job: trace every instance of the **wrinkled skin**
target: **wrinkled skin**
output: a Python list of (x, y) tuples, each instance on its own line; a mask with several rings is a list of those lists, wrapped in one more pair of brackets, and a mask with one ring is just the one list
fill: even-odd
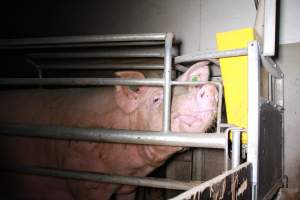
[[(0, 92), (1, 105), (0, 123), (23, 123), (41, 125), (55, 125), (77, 127), (87, 127), (158, 131), (162, 129), (163, 90), (159, 87), (148, 87), (142, 86), (134, 90), (126, 86), (116, 86), (115, 90), (108, 88), (45, 89), (4, 91)], [(0, 144), (1, 150), (0, 156), (1, 164), (21, 164), (54, 167), (68, 169), (101, 172), (123, 175), (145, 176), (162, 164), (172, 155), (182, 149), (178, 147), (168, 147), (144, 145), (101, 143), (40, 139), (1, 136)], [(1, 193), (17, 195), (31, 199), (110, 199), (111, 195), (115, 193), (117, 199), (133, 199), (135, 187), (131, 186), (123, 186), (115, 184), (108, 184), (23, 175), (10, 173), (4, 175), (7, 179), (2, 180)], [(211, 126), (216, 116), (218, 94), (215, 86), (207, 84), (201, 86), (179, 87), (174, 89), (172, 100), (171, 129), (175, 132), (203, 132)], [(188, 81), (196, 78), (203, 81), (208, 80), (209, 72), (206, 62), (201, 62), (194, 65), (177, 80)], [(140, 72), (118, 72), (118, 76), (126, 78), (144, 78)]]

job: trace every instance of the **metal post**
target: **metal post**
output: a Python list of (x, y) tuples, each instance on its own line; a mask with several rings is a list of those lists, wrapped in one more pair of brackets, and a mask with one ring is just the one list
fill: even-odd
[(264, 56), (274, 56), (275, 54), (275, 46), (276, 26), (276, 0), (265, 0), (264, 9), (264, 35), (263, 52)]
[(257, 42), (253, 41), (248, 44), (248, 152), (247, 161), (252, 163), (252, 198), (257, 200), (258, 182), (258, 175), (259, 177), (258, 171), (259, 161), (258, 156), (259, 134), (259, 112), (260, 82), (260, 65), (259, 58), (260, 60), (259, 51), (259, 47)]
[(241, 141), (240, 143), (241, 139), (241, 132), (238, 130), (233, 130), (231, 131), (232, 133), (232, 168), (237, 168), (235, 167), (239, 166), (240, 162), (240, 153)]
[(172, 63), (172, 45), (174, 36), (173, 33), (167, 33), (165, 41), (165, 55), (164, 62), (165, 66), (164, 73), (164, 104), (163, 123), (163, 130), (165, 133), (169, 132), (170, 128), (170, 117), (171, 111), (170, 113), (171, 103), (171, 83)]

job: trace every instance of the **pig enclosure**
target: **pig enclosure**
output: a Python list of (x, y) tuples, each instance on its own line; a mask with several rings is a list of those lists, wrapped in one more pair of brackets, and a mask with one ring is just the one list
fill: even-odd
[[(274, 27), (272, 20), (265, 19), (268, 23), (264, 22), (268, 41), (250, 42), (248, 48), (219, 52), (215, 51), (190, 53), (181, 55), (180, 42), (173, 39), (173, 33), (149, 34), (109, 35), (83, 36), (1, 40), (0, 45), (2, 63), (9, 64), (7, 68), (2, 68), (0, 82), (2, 90), (42, 88), (51, 89), (77, 87), (82, 88), (103, 87), (117, 85), (128, 85), (132, 90), (141, 85), (158, 86), (163, 88), (164, 94), (164, 109), (162, 121), (163, 127), (161, 132), (143, 131), (132, 131), (67, 127), (34, 126), (23, 124), (1, 124), (1, 133), (9, 137), (21, 136), (51, 138), (57, 140), (67, 140), (160, 145), (190, 147), (199, 148), (212, 153), (209, 159), (205, 161), (207, 166), (203, 166), (203, 158), (186, 153), (173, 156), (172, 160), (151, 175), (168, 179), (123, 176), (99, 173), (91, 173), (87, 171), (69, 171), (57, 168), (45, 168), (41, 166), (16, 166), (9, 168), (2, 167), (5, 173), (37, 174), (43, 176), (94, 181), (99, 182), (144, 186), (138, 190), (136, 199), (163, 199), (177, 197), (173, 199), (214, 199), (218, 198), (229, 199), (233, 198), (242, 199), (272, 199), (277, 190), (284, 185), (283, 160), (283, 76), (279, 68), (269, 56), (272, 55), (272, 27)], [(218, 102), (218, 110), (215, 127), (205, 134), (174, 133), (170, 131), (171, 91), (175, 86), (199, 85), (207, 83), (215, 85), (219, 91)], [(217, 64), (219, 58), (248, 55), (248, 130), (227, 123), (222, 106), (223, 89), (221, 76)], [(211, 65), (212, 81), (207, 82), (183, 81), (175, 81), (176, 77), (188, 70), (188, 66), (196, 62), (208, 60), (217, 65)], [(147, 79), (122, 79), (113, 77), (113, 72), (122, 70), (140, 70), (146, 74)], [(248, 131), (248, 145), (241, 144), (240, 134), (244, 131)], [(193, 176), (206, 167), (211, 168), (205, 171), (210, 175)], [(155, 190), (148, 187), (163, 188), (170, 190)], [(232, 142), (228, 137), (230, 130), (233, 135)], [(273, 1), (265, 1), (270, 5)], [(179, 195), (183, 190), (189, 190)]]
[[(197, 199), (201, 197), (207, 198), (207, 192), (213, 188), (214, 194), (228, 197), (235, 196), (242, 199), (251, 198), (251, 180), (250, 165), (257, 160), (257, 149), (258, 127), (258, 119), (264, 120), (266, 125), (274, 120), (278, 121), (282, 120), (282, 114), (276, 114), (280, 106), (272, 106), (279, 104), (275, 94), (280, 89), (275, 83), (277, 79), (269, 79), (259, 75), (259, 48), (256, 42), (250, 43), (248, 49), (243, 49), (218, 52), (198, 52), (181, 56), (173, 56), (177, 53), (173, 49), (173, 33), (160, 34), (122, 35), (83, 37), (7, 40), (2, 42), (1, 47), (5, 54), (14, 54), (23, 58), (36, 72), (32, 77), (12, 78), (1, 78), (0, 82), (4, 89), (16, 89), (16, 87), (44, 87), (48, 88), (65, 87), (84, 87), (112, 85), (127, 85), (131, 86), (146, 85), (164, 86), (164, 96), (163, 131), (159, 132), (88, 129), (69, 127), (50, 127), (22, 125), (1, 125), (1, 134), (13, 136), (45, 137), (55, 139), (64, 139), (104, 142), (161, 145), (208, 148), (224, 150), (224, 175), (217, 177), (210, 182), (201, 184), (197, 181), (182, 181), (166, 179), (121, 176), (47, 168), (32, 166), (15, 166), (7, 170), (16, 172), (83, 180), (90, 180), (98, 182), (115, 183), (180, 190), (186, 190), (200, 184), (200, 188), (195, 187), (193, 193), (189, 192), (181, 194), (177, 199)], [(240, 159), (247, 160), (241, 153), (241, 150), (245, 152), (245, 146), (240, 144), (240, 134), (244, 129), (227, 124), (221, 120), (223, 87), (216, 77), (209, 83), (217, 86), (219, 94), (216, 124), (213, 133), (204, 134), (172, 133), (170, 130), (171, 88), (177, 85), (200, 85), (208, 82), (173, 81), (172, 71), (182, 72), (188, 70), (183, 64), (204, 60), (210, 60), (214, 62), (217, 58), (248, 55), (249, 59), (249, 74), (249, 117), (249, 124), (254, 124), (247, 129), (248, 133), (253, 133), (253, 142), (249, 136), (247, 163), (239, 167)], [(281, 147), (275, 154), (267, 149), (262, 151), (268, 152), (267, 156), (271, 161), (261, 166), (259, 170), (267, 170), (271, 174), (267, 177), (260, 176), (261, 187), (259, 192), (260, 198), (267, 195), (272, 196), (277, 189), (282, 186), (282, 162), (281, 157), (273, 157), (281, 153)], [(111, 75), (110, 69), (122, 69), (163, 70), (163, 78), (134, 79), (102, 78)], [(282, 131), (280, 122), (279, 127), (269, 130), (261, 124), (261, 131), (265, 136), (260, 141), (260, 148), (265, 148), (269, 132), (276, 133), (273, 137), (278, 137), (274, 140), (275, 146), (281, 143), (281, 137)], [(137, 199), (151, 199), (160, 193), (140, 190)], [(259, 94), (266, 95), (267, 100), (261, 108), (261, 115), (259, 111)], [(270, 163), (276, 163), (278, 167), (274, 167), (275, 173), (266, 166)], [(229, 130), (234, 134), (232, 145), (228, 138)], [(86, 61), (88, 61), (90, 69), (81, 71)], [(69, 77), (62, 78), (68, 70), (73, 70)], [(101, 58), (106, 61), (102, 63), (95, 62), (94, 58)], [(277, 71), (270, 71), (274, 77), (278, 77)], [(265, 69), (268, 70), (269, 61), (265, 61)], [(229, 182), (236, 179), (238, 180), (234, 186)], [(261, 85), (257, 77), (262, 77)], [(219, 187), (225, 183), (226, 187)], [(124, 46), (130, 49), (123, 50)], [(228, 162), (230, 158), (231, 162), (231, 167)], [(11, 76), (8, 71), (6, 76)], [(232, 167), (236, 169), (228, 171)], [(273, 191), (269, 194), (271, 187)], [(267, 162), (268, 159), (261, 159)]]

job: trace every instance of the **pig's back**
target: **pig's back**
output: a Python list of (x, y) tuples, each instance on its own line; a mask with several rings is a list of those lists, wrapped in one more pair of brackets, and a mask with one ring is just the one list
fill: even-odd
[(25, 123), (32, 124), (51, 125), (74, 126), (93, 126), (94, 123), (98, 123), (96, 117), (116, 108), (116, 105), (114, 99), (114, 92), (112, 88), (73, 88), (71, 89), (41, 89), (19, 90), (14, 90), (0, 91), (0, 108), (1, 112), (0, 117), (0, 123)]

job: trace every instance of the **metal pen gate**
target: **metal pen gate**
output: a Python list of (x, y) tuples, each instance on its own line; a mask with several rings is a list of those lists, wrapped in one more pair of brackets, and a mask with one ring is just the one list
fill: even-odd
[[(118, 85), (139, 85), (160, 86), (164, 86), (164, 103), (163, 132), (139, 131), (133, 131), (98, 129), (36, 126), (20, 124), (11, 125), (7, 124), (0, 125), (1, 134), (8, 135), (31, 137), (43, 137), (55, 139), (66, 139), (87, 141), (142, 144), (208, 148), (227, 149), (227, 137), (220, 133), (221, 126), (222, 86), (220, 82), (211, 81), (207, 82), (181, 82), (171, 80), (172, 52), (173, 33), (161, 34), (123, 35), (114, 35), (83, 37), (77, 37), (29, 39), (21, 39), (0, 41), (1, 49), (30, 49), (68, 47), (91, 45), (128, 45), (146, 45), (138, 42), (148, 42), (148, 44), (164, 43), (165, 48), (164, 53), (164, 79), (147, 79), (143, 80), (137, 79), (105, 78), (0, 78), (0, 84), (8, 86), (17, 85), (38, 85), (83, 86)], [(216, 133), (203, 134), (181, 133), (172, 133), (170, 130), (170, 104), (171, 86), (178, 85), (191, 85), (204, 84), (206, 83), (215, 84), (218, 88), (219, 96)], [(193, 182), (186, 182), (171, 180), (150, 179), (139, 177), (133, 177), (111, 176), (104, 174), (84, 173), (55, 169), (51, 169), (23, 166), (18, 166), (13, 170), (26, 173), (87, 180), (144, 186), (186, 190), (194, 186)], [(215, 58), (243, 55), (246, 55), (247, 49), (240, 49), (242, 50), (218, 52), (208, 52), (201, 54), (176, 57), (175, 63), (191, 61), (204, 60)], [(163, 55), (148, 54), (146, 55), (142, 53), (137, 55), (130, 53), (103, 55), (105, 57), (111, 57), (150, 56), (154, 57)], [(235, 155), (240, 155), (236, 150)], [(102, 57), (100, 53), (99, 57)]]

